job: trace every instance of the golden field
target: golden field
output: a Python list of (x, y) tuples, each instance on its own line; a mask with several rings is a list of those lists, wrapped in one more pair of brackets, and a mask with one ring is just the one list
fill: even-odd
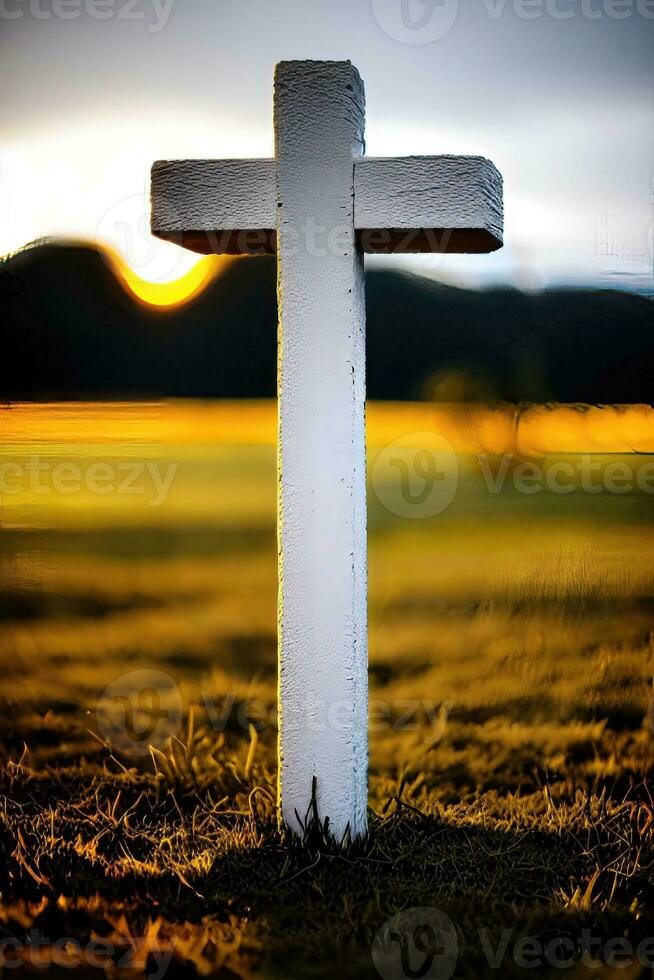
[[(120, 952), (136, 976), (162, 955), (171, 974), (231, 977), (377, 976), (369, 950), (378, 927), (402, 908), (430, 906), (448, 912), (458, 930), (458, 977), (523, 975), (508, 951), (500, 968), (489, 965), (480, 929), (496, 944), (505, 928), (518, 937), (570, 937), (578, 953), (565, 971), (543, 964), (537, 975), (644, 977), (642, 964), (584, 963), (577, 939), (585, 927), (602, 940), (654, 936), (654, 807), (649, 789), (654, 745), (648, 718), (654, 669), (654, 529), (649, 455), (654, 449), (653, 412), (645, 407), (620, 408), (399, 405), (371, 404), (368, 410), (370, 589), (370, 839), (342, 854), (314, 827), (302, 844), (285, 841), (275, 822), (276, 581), (274, 404), (173, 403), (164, 405), (14, 406), (2, 411), (0, 608), (2, 806), (0, 810), (0, 921), (7, 936), (25, 936), (35, 927), (49, 938), (41, 955), (52, 961), (56, 940), (68, 935), (84, 946), (92, 935), (109, 936), (115, 956), (101, 967), (109, 975)], [(180, 706), (173, 731), (154, 732), (150, 752), (136, 704), (134, 739), (112, 741), (102, 692), (143, 670), (165, 672)], [(69, 971), (91, 975), (85, 957)]]

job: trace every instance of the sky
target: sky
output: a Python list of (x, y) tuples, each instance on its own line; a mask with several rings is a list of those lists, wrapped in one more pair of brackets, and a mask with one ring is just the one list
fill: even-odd
[(608, 285), (654, 293), (654, 0), (0, 0), (0, 255), (47, 235), (96, 240), (117, 250), (140, 277), (157, 281), (181, 277), (199, 257), (148, 235), (149, 166), (157, 158), (272, 156), (272, 75), (275, 62), (289, 58), (349, 59), (358, 67), (366, 87), (366, 153), (374, 156), (451, 153), (477, 153), (491, 158), (503, 174), (505, 189), (505, 248), (490, 256), (405, 256), (368, 258), (469, 287), (508, 283), (528, 289), (562, 283)]

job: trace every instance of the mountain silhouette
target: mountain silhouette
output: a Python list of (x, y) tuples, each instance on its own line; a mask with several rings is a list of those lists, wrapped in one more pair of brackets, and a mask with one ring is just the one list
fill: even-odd
[[(30, 247), (0, 263), (0, 332), (3, 350), (0, 395), (4, 400), (169, 397), (274, 397), (276, 390), (276, 290), (274, 258), (258, 257), (236, 261), (192, 302), (163, 313), (140, 304), (126, 292), (99, 250), (85, 245), (46, 243)], [(387, 270), (373, 270), (366, 274), (368, 395), (372, 399), (413, 399), (435, 394), (447, 400), (462, 398), (603, 403), (651, 402), (654, 370), (653, 306), (650, 299), (614, 290), (554, 289), (531, 295), (510, 288), (470, 291)]]

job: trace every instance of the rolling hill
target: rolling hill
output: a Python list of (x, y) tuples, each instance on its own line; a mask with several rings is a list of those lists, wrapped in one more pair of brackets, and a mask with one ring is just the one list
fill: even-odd
[[(89, 246), (51, 242), (36, 245), (0, 262), (0, 332), (3, 348), (0, 395), (5, 400), (161, 397), (271, 397), (276, 389), (276, 308), (274, 259), (261, 257), (237, 261), (192, 302), (164, 314), (135, 302), (124, 290), (98, 249)], [(374, 399), (413, 399), (436, 394), (447, 400), (478, 398), (514, 401), (651, 402), (654, 368), (654, 337), (651, 300), (611, 290), (559, 289), (529, 295), (508, 287), (477, 292), (454, 288), (392, 270), (367, 272), (368, 395)]]

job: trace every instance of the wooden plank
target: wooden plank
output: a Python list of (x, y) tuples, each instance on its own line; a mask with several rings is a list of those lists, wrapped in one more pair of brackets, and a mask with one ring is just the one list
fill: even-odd
[(503, 230), (503, 184), (501, 175), (489, 160), (478, 156), (410, 156), (397, 158), (364, 158), (355, 164), (355, 223), (363, 250), (367, 252), (430, 252), (473, 253), (494, 251), (502, 246)]
[[(491, 162), (480, 156), (416, 156), (399, 158), (362, 158), (354, 164), (355, 225), (361, 249), (369, 253), (418, 252), (485, 253), (501, 248), (503, 235), (502, 177)], [(202, 253), (251, 254), (274, 254), (276, 247), (275, 161), (271, 159), (235, 160), (214, 160), (159, 161), (152, 167), (152, 230), (155, 235)], [(313, 232), (311, 228), (296, 230), (296, 240), (309, 239)]]
[(151, 178), (151, 228), (154, 235), (197, 252), (231, 254), (269, 254), (275, 251), (276, 204), (275, 195), (275, 162), (271, 159), (227, 159), (223, 160), (198, 160), (158, 161), (153, 164)]

